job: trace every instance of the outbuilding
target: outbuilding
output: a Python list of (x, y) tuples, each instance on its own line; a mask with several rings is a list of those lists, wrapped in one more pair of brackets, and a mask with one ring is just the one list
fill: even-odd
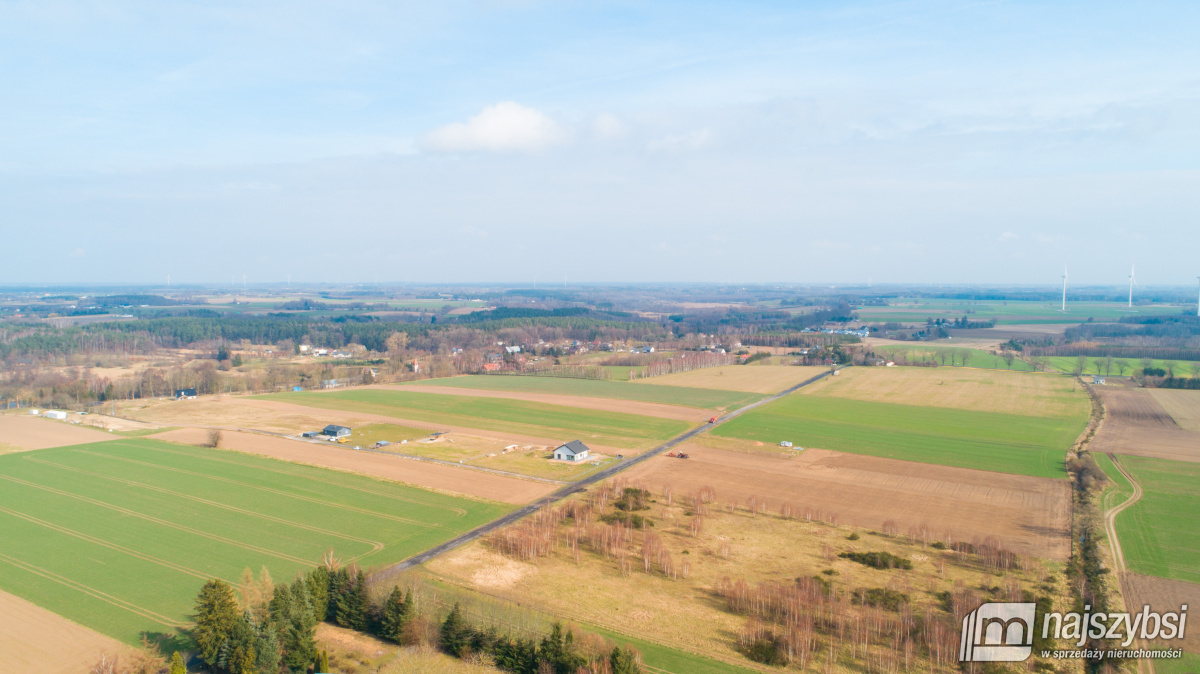
[(194, 400), (197, 396), (197, 391), (193, 388), (189, 388), (185, 389), (175, 389), (174, 396), (176, 400), (185, 399)]
[(351, 428), (343, 426), (330, 424), (325, 427), (322, 432), (325, 435), (332, 438), (336, 438), (347, 437), (351, 435)]
[(67, 417), (67, 413), (59, 410), (48, 410), (44, 412), (43, 416), (49, 418), (61, 420), (65, 420)]
[(572, 461), (583, 461), (587, 459), (590, 453), (589, 448), (581, 442), (577, 440), (573, 440), (560, 446), (554, 450), (553, 458), (557, 460)]

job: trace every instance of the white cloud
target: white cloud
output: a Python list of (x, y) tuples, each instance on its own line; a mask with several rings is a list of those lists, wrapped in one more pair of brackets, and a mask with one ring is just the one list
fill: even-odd
[(688, 134), (667, 136), (649, 142), (647, 148), (652, 152), (676, 152), (697, 149), (709, 143), (713, 135), (711, 130), (707, 128), (696, 132)]
[(446, 152), (476, 152), (537, 151), (565, 142), (570, 135), (551, 118), (538, 110), (510, 101), (505, 101), (487, 107), (464, 123), (453, 123), (434, 129), (422, 138), (420, 145), (424, 150)]
[(596, 136), (603, 139), (616, 139), (624, 137), (627, 133), (627, 127), (621, 120), (611, 113), (601, 113), (594, 119), (592, 127)]

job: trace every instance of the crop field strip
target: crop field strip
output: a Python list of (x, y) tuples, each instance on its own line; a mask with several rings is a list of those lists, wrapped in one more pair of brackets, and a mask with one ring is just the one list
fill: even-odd
[(0, 538), (7, 542), (0, 556), (0, 587), (76, 621), (132, 644), (147, 629), (175, 628), (185, 623), (194, 591), (201, 581), (216, 577), (235, 582), (244, 568), (268, 567), (278, 579), (313, 566), (330, 547), (344, 561), (384, 564), (396, 561), (502, 514), (504, 506), (466, 500), (339, 473), (241, 455), (183, 447), (150, 440), (116, 441), (0, 456)]
[(919, 462), (1040, 477), (1065, 478), (1064, 459), (1066, 451), (1086, 425), (1086, 420), (1047, 418), (1009, 414), (873, 402), (809, 395), (787, 397), (752, 411), (712, 431), (713, 435), (776, 444), (785, 440), (804, 447), (814, 447)]
[(665, 385), (646, 387), (623, 381), (590, 380), (550, 377), (495, 375), (469, 375), (457, 377), (417, 381), (413, 384), (428, 386), (441, 386), (485, 390), (539, 393), (612, 399), (678, 405), (703, 409), (736, 408), (760, 399), (762, 395), (745, 392)]
[(258, 396), (259, 399), (273, 400), (321, 408), (381, 415), (423, 423), (452, 425), (496, 432), (509, 432), (565, 441), (573, 439), (627, 449), (648, 449), (686, 430), (691, 425), (683, 421), (507, 399), (409, 392), (400, 390), (358, 390), (332, 393), (283, 393)]
[[(1117, 516), (1116, 527), (1128, 569), (1136, 573), (1200, 584), (1200, 567), (1195, 563), (1200, 554), (1200, 532), (1194, 524), (1200, 517), (1200, 464), (1128, 455), (1121, 457), (1121, 462), (1142, 486), (1144, 494), (1139, 501)], [(1102, 464), (1107, 473), (1110, 466)]]

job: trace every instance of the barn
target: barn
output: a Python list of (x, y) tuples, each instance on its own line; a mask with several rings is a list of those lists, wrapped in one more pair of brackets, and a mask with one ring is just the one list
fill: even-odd
[(555, 460), (574, 461), (582, 461), (588, 458), (590, 451), (588, 447), (578, 440), (575, 440), (564, 444), (555, 449), (553, 456)]

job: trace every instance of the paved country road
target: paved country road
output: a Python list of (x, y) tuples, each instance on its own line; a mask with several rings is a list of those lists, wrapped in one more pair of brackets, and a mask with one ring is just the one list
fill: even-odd
[(631, 467), (669, 450), (692, 438), (753, 409), (788, 395), (827, 376), (831, 373), (825, 372), (781, 392), (723, 415), (714, 423), (703, 424), (669, 440), (661, 445), (633, 458), (623, 460), (612, 466), (562, 488), (546, 497), (409, 558), (375, 573), (370, 577), (371, 581), (384, 580), (412, 567), (423, 563), (474, 540), (495, 530), (511, 524), (572, 494), (582, 491), (589, 486), (607, 479)]

